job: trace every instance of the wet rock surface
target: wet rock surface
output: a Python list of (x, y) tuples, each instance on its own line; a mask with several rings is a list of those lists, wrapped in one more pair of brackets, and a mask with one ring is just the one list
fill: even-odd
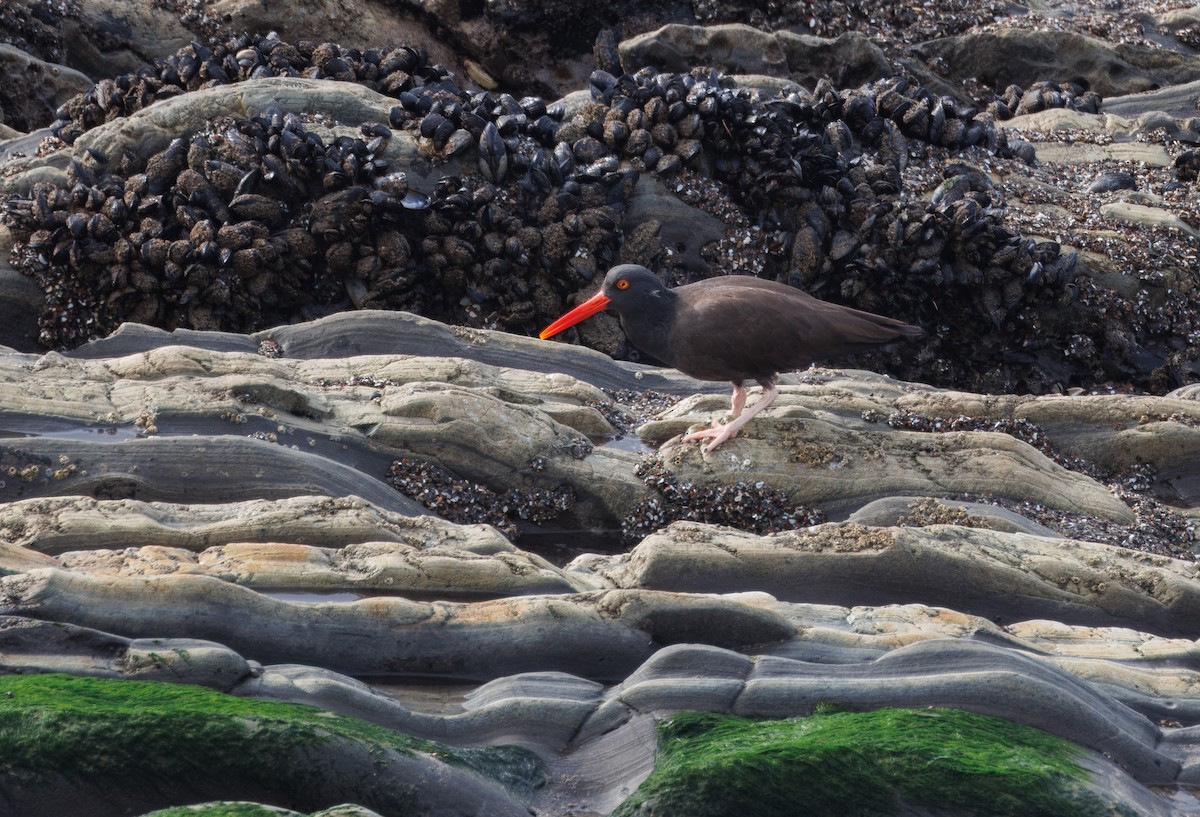
[[(0, 192), (0, 671), (191, 683), (238, 696), (310, 704), (454, 747), (520, 746), (545, 766), (537, 788), (504, 788), (428, 756), (388, 759), (387, 785), (454, 787), (438, 813), (607, 814), (653, 770), (656, 722), (685, 709), (774, 718), (807, 715), (817, 707), (953, 706), (1031, 725), (1085, 748), (1096, 795), (1146, 815), (1200, 813), (1197, 676), (1200, 320), (1195, 282), (1200, 15), (1161, 4), (1019, 8), (956, 0), (930, 8), (892, 4), (622, 3), (297, 3), (286, 21), (258, 3), (17, 3), (0, 7)], [(640, 357), (606, 315), (581, 325), (565, 344), (531, 337), (619, 262), (644, 263), (674, 284), (726, 273), (756, 274), (925, 327), (923, 341), (843, 363), (784, 376), (778, 402), (712, 455), (679, 438), (728, 410), (728, 384), (695, 381)], [(55, 777), (50, 801), (34, 786), (5, 791), (0, 814), (59, 814), (91, 784)], [(175, 803), (151, 780), (103, 813), (139, 813)], [(321, 808), (354, 798), (346, 785), (312, 785)], [(355, 775), (362, 757), (342, 748), (332, 766)]]
[[(652, 768), (655, 718), (689, 708), (761, 717), (801, 716), (830, 701), (849, 707), (951, 705), (1036, 726), (1108, 757), (1105, 777), (1145, 814), (1177, 813), (1161, 793), (1195, 779), (1195, 623), (1200, 593), (1194, 558), (1195, 395), (1014, 396), (941, 390), (861, 371), (820, 369), (786, 377), (778, 404), (712, 456), (677, 441), (682, 432), (725, 409), (724, 387), (574, 349), (482, 329), (453, 335), (443, 324), (393, 313), (357, 312), (253, 335), (126, 330), (74, 352), (1, 356), (0, 640), (4, 670), (194, 683), (242, 696), (312, 704), (453, 746), (517, 745), (544, 759), (548, 782), (523, 802), (545, 814), (611, 811)], [(576, 501), (553, 514), (521, 514), (520, 499), (568, 485)]]

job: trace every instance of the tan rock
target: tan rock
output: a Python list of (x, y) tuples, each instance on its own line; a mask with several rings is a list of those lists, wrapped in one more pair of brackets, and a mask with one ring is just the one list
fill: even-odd
[(663, 71), (686, 71), (696, 64), (708, 65), (730, 74), (759, 74), (785, 78), (810, 88), (823, 76), (831, 77), (837, 87), (849, 87), (885, 76), (891, 69), (886, 56), (865, 36), (857, 32), (848, 32), (833, 40), (785, 31), (767, 32), (743, 24), (722, 24), (707, 26), (668, 24), (656, 30), (632, 37), (620, 43), (619, 49), (623, 65), (651, 65)]
[(71, 496), (1, 503), (0, 527), (12, 545), (46, 553), (60, 553), (78, 549), (121, 551), (131, 548), (181, 549), (198, 553), (210, 547), (239, 542), (272, 541), (310, 542), (329, 548), (370, 541), (396, 541), (417, 548), (440, 546), (483, 555), (512, 550), (512, 545), (490, 526), (453, 524), (430, 515), (413, 517), (381, 509), (356, 497), (333, 498), (313, 496), (214, 504), (181, 504), (117, 500), (105, 500)]
[[(784, 386), (777, 402), (733, 440), (708, 456), (698, 445), (669, 442), (660, 450), (663, 459), (678, 478), (704, 485), (737, 481), (760, 481), (787, 494), (790, 500), (834, 512), (852, 510), (872, 500), (897, 495), (987, 494), (1044, 503), (1066, 511), (1089, 514), (1127, 523), (1133, 520), (1132, 511), (1094, 480), (1061, 467), (1030, 446), (1006, 434), (987, 432), (922, 433), (899, 430), (861, 419), (863, 410), (885, 415), (901, 407), (916, 409), (930, 390), (870, 378), (854, 387), (837, 381), (810, 388)], [(645, 438), (665, 440), (726, 411), (728, 402), (714, 395), (685, 400), (638, 431)], [(982, 415), (991, 416), (982, 397), (967, 397)]]
[(1200, 611), (1200, 580), (1197, 565), (1092, 543), (952, 526), (916, 528), (869, 528), (851, 524), (829, 524), (761, 537), (728, 529), (694, 523), (677, 523), (647, 538), (630, 552), (590, 563), (590, 571), (617, 586), (699, 593), (724, 593), (757, 589), (785, 601), (827, 604), (879, 604), (919, 602), (1004, 621), (1045, 618), (1076, 624), (1120, 624), (1163, 633), (1190, 633), (1189, 617)]

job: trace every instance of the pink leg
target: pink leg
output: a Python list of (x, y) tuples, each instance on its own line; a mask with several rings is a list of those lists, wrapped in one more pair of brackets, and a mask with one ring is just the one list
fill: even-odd
[(741, 414), (746, 402), (747, 392), (743, 386), (739, 384), (734, 384), (731, 401), (731, 420), (737, 418)]
[[(768, 407), (776, 398), (779, 392), (777, 385), (769, 383), (763, 387), (763, 394), (747, 412), (735, 414), (733, 419), (727, 424), (721, 424), (719, 420), (715, 420), (710, 428), (690, 433), (683, 438), (684, 442), (701, 439), (707, 439), (711, 438), (711, 442), (705, 447), (705, 453), (710, 453), (718, 446), (735, 436), (739, 429), (759, 413)], [(737, 390), (735, 387), (734, 400), (735, 408), (737, 403)], [(743, 388), (742, 393), (742, 402), (744, 403), (745, 395)]]

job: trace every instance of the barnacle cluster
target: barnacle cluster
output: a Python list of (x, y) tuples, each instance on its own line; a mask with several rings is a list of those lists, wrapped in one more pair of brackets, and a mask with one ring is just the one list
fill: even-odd
[(1101, 480), (1104, 476), (1095, 465), (1081, 458), (1067, 457), (1057, 450), (1042, 428), (1029, 420), (1021, 418), (995, 418), (959, 415), (946, 418), (932, 417), (911, 411), (893, 412), (885, 417), (874, 411), (863, 412), (863, 419), (872, 422), (882, 421), (894, 429), (930, 433), (939, 433), (969, 431), (1004, 433), (1030, 445), (1061, 466)]
[(511, 488), (499, 494), (486, 486), (456, 477), (439, 465), (411, 457), (402, 457), (391, 464), (387, 478), (389, 484), (443, 518), (460, 523), (483, 523), (492, 525), (510, 539), (516, 539), (519, 534), (518, 520), (539, 523), (549, 521), (573, 508), (575, 499), (572, 487), (564, 484), (554, 488), (534, 489)]
[(703, 486), (687, 481), (681, 481), (656, 457), (643, 458), (634, 471), (654, 493), (640, 503), (621, 520), (621, 531), (625, 542), (636, 542), (672, 522), (684, 520), (724, 525), (761, 534), (810, 526), (824, 522), (824, 513), (818, 509), (798, 506), (788, 500), (786, 494), (761, 482), (742, 482)]
[[(988, 162), (1032, 160), (1032, 148), (996, 126), (997, 112), (962, 103), (901, 76), (846, 90), (821, 80), (815, 87), (740, 88), (712, 70), (619, 74), (597, 69), (589, 79), (590, 102), (570, 108), (535, 97), (465, 90), (418, 48), (351, 49), (328, 43), (285, 43), (273, 35), (244, 35), (210, 47), (197, 43), (136, 73), (104, 81), (61, 108), (55, 130), (64, 141), (161, 99), (211, 85), (293, 75), (366, 85), (397, 100), (385, 119), (333, 137), (330, 125), (285, 110), (216, 124), (151, 156), (97, 157), (77, 150), (62, 184), (41, 183), (6, 204), (5, 219), (18, 239), (13, 261), (40, 282), (48, 298), (39, 322), (46, 347), (73, 347), (132, 319), (162, 326), (245, 331), (351, 308), (405, 309), (457, 324), (531, 333), (614, 263), (637, 260), (676, 282), (737, 271), (785, 281), (822, 297), (922, 325), (928, 337), (890, 357), (868, 354), (856, 361), (913, 380), (975, 389), (1045, 391), (1094, 381), (1099, 371), (1147, 381), (1145, 344), (1168, 345), (1171, 325), (1147, 324), (1133, 344), (1122, 330), (1120, 312), (1078, 276), (1078, 259), (1056, 241), (1024, 238), (1007, 225), (1004, 197), (987, 172)], [(685, 201), (719, 202), (727, 230), (685, 261), (655, 233), (659, 222), (626, 218), (647, 174)], [(435, 180), (412, 190), (403, 168), (383, 158), (390, 139), (413, 145), (435, 166)], [(1030, 91), (1011, 88), (997, 105), (1095, 104), (1094, 95), (1046, 84)], [(945, 168), (936, 191), (914, 179), (913, 160)], [(1173, 348), (1167, 381), (1186, 369), (1193, 350)]]
[(205, 88), (265, 77), (300, 77), (357, 83), (395, 97), (403, 91), (448, 79), (448, 71), (429, 62), (424, 49), (404, 46), (388, 49), (347, 49), (335, 43), (285, 42), (274, 33), (243, 35), (210, 45), (195, 41), (169, 56), (147, 64), (134, 73), (99, 80), (91, 89), (60, 106), (50, 131), (70, 145), (80, 134), (105, 122), (124, 117), (158, 101)]
[(990, 496), (961, 495), (953, 498), (997, 505), (1035, 521), (1068, 538), (1107, 544), (1188, 561), (1196, 561), (1197, 526), (1194, 520), (1173, 510), (1167, 505), (1149, 496), (1129, 492), (1115, 485), (1118, 495), (1129, 505), (1135, 516), (1133, 524), (1123, 524), (1099, 517), (1072, 513), (1052, 508), (1038, 502), (1009, 500)]

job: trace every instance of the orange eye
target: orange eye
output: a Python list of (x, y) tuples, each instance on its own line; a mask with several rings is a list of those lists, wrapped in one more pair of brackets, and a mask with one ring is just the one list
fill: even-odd
[(623, 290), (629, 288), (629, 281), (625, 279), (620, 279), (616, 284), (616, 288)]

